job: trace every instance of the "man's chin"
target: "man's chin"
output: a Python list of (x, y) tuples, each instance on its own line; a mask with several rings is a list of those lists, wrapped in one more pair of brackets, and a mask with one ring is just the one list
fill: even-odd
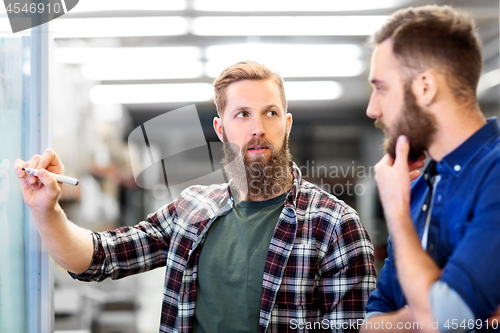
[[(411, 162), (418, 160), (425, 152), (426, 149), (419, 147), (412, 146), (410, 141), (410, 150), (408, 156), (408, 161)], [(384, 151), (391, 156), (392, 160), (396, 158), (396, 148), (395, 141), (391, 142), (391, 141), (384, 143)]]

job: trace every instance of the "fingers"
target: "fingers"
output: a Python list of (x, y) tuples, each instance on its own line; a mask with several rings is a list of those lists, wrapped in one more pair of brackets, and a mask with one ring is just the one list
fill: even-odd
[(382, 158), (374, 167), (374, 174), (376, 181), (377, 179), (381, 169), (385, 168), (385, 166), (392, 166), (394, 162), (393, 158), (389, 155), (391, 154), (385, 154)]
[(14, 164), (14, 171), (19, 178), (25, 178), (26, 176), (26, 172), (21, 169), (24, 168), (24, 164), (25, 162), (23, 160), (17, 159)]
[[(41, 158), (41, 156), (39, 155), (34, 155), (30, 161), (25, 162), (25, 168), (31, 168), (35, 169), (38, 165), (39, 161)], [(40, 187), (38, 183), (38, 178), (32, 175), (28, 175), (27, 181), (28, 179), (28, 184), (34, 189), (36, 189)]]
[(26, 178), (27, 183), (34, 190), (38, 189), (44, 185), (40, 178), (32, 175), (28, 175), (22, 168), (47, 169), (48, 171), (60, 174), (64, 174), (64, 167), (59, 159), (57, 155), (52, 149), (48, 148), (44, 152), (43, 156), (39, 155), (35, 155), (28, 161), (16, 160), (15, 171), (19, 178)]
[(394, 160), (391, 156), (390, 154), (385, 154), (381, 160), (377, 163), (376, 168), (378, 164), (379, 165), (385, 165), (392, 166), (394, 164)]
[(34, 155), (31, 160), (27, 162), (28, 164), (27, 168), (32, 168), (36, 169), (42, 156), (38, 155)]
[(409, 163), (409, 167), (410, 171), (414, 171), (421, 168), (425, 165), (425, 162), (422, 160), (419, 160)]
[(26, 162), (20, 159), (17, 159), (14, 164), (14, 170), (17, 176), (20, 178), (21, 182), (21, 188), (23, 192), (27, 191), (30, 187), (27, 180), (27, 176), (28, 174), (24, 171), (21, 169), (26, 167), (25, 166)]
[(408, 156), (410, 148), (410, 146), (407, 137), (403, 135), (402, 135), (398, 137), (398, 138), (396, 146), (396, 156), (394, 164), (402, 167), (404, 165), (406, 168), (408, 165)]
[(60, 174), (64, 174), (64, 167), (61, 162), (55, 151), (49, 148), (47, 148), (44, 153), (44, 154), (38, 162), (37, 168), (40, 169), (46, 169), (52, 172)]
[(421, 171), (420, 170), (417, 170), (410, 172), (410, 181), (412, 181), (416, 179), (421, 175)]
[(42, 185), (46, 187), (46, 192), (48, 196), (52, 199), (57, 199), (60, 193), (61, 189), (58, 184), (56, 179), (48, 172), (44, 169), (40, 169), (38, 172), (38, 178)]

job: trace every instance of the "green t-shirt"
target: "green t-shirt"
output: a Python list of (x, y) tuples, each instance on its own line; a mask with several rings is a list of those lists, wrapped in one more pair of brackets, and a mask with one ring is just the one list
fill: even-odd
[(243, 201), (236, 205), (227, 215), (217, 218), (208, 231), (206, 239), (201, 249), (198, 267), (198, 286), (195, 312), (194, 333), (224, 333), (258, 332), (259, 328), (260, 308), (262, 289), (263, 275), (269, 244), (284, 204), (287, 192), (278, 197), (265, 201), (257, 202)]

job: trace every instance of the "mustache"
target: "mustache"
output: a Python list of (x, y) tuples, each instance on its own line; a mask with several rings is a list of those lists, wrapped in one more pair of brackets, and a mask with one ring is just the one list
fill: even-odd
[(276, 150), (273, 144), (268, 140), (264, 138), (251, 138), (241, 149), (242, 152), (245, 156), (245, 152), (250, 148), (248, 147), (257, 145), (261, 146), (265, 146), (268, 147), (271, 151), (272, 155), (273, 154), (277, 151)]
[(385, 132), (387, 132), (387, 128), (386, 126), (381, 119), (376, 119), (374, 123), (375, 127), (380, 129), (384, 131)]

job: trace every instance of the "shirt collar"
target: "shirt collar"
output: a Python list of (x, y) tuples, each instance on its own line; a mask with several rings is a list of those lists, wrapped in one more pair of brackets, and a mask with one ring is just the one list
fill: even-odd
[(434, 177), (438, 174), (436, 167), (436, 163), (434, 160), (430, 160), (430, 161), (424, 171), (423, 175), (426, 182), (429, 188), (432, 188), (433, 186), (433, 181)]
[(452, 152), (443, 158), (440, 162), (436, 163), (437, 172), (441, 172), (448, 170), (456, 176), (459, 176), (476, 156), (492, 141), (500, 135), (500, 129), (497, 118), (493, 116), (493, 118), (488, 119), (486, 124)]
[(291, 189), (285, 201), (285, 206), (291, 206), (296, 207), (296, 203), (302, 181), (302, 177), (301, 172), (297, 165), (292, 161), (290, 161), (290, 166), (292, 170), (293, 178), (292, 188)]

